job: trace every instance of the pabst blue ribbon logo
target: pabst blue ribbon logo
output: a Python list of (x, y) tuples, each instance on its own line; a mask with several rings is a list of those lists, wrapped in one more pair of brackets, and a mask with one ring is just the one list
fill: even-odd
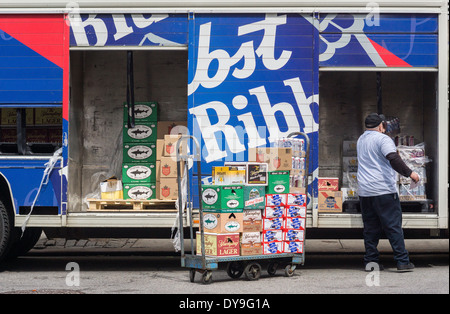
[(313, 70), (313, 27), (300, 15), (257, 14), (259, 15), (212, 16), (196, 16), (195, 58), (190, 62), (191, 70), (188, 92), (190, 99), (189, 113), (194, 116), (194, 137), (200, 135), (203, 142), (202, 158), (208, 163), (221, 160), (245, 160), (243, 153), (249, 148), (269, 145), (276, 140), (293, 132), (303, 131), (309, 133), (318, 131), (318, 107), (309, 105), (318, 103), (317, 82), (311, 82)]

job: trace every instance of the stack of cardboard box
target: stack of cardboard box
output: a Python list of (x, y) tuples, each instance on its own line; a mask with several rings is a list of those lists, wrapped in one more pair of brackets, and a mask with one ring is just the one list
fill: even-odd
[(128, 128), (128, 120), (129, 108), (124, 103), (123, 136), (123, 153), (122, 176), (124, 194), (123, 192), (124, 199), (147, 200), (156, 198), (156, 151), (157, 129), (157, 103), (153, 102), (136, 102), (134, 108), (135, 126), (132, 128)]
[[(306, 215), (306, 195), (299, 193), (290, 193), (290, 173), (292, 169), (292, 148), (276, 147), (278, 148), (265, 148), (249, 149), (248, 163), (228, 162), (222, 167), (212, 167), (212, 185), (202, 185), (202, 191), (201, 200), (204, 213), (203, 224), (209, 241), (205, 241), (206, 255), (224, 254), (226, 257), (231, 251), (233, 255), (252, 255), (286, 253), (302, 253)], [(212, 239), (218, 239), (224, 236), (228, 239), (227, 250), (218, 247)], [(276, 199), (280, 198), (284, 200), (278, 205), (269, 202), (270, 197)], [(201, 237), (197, 236), (197, 254), (201, 254), (199, 246)], [(236, 241), (236, 234), (240, 235), (240, 240)]]
[[(158, 132), (157, 147), (156, 164), (157, 170), (156, 174), (157, 194), (157, 198), (161, 200), (176, 200), (178, 196), (177, 168), (176, 151), (176, 144), (180, 136), (175, 128), (180, 127), (186, 127), (187, 123), (186, 121), (158, 121)], [(180, 170), (184, 170), (182, 166)]]

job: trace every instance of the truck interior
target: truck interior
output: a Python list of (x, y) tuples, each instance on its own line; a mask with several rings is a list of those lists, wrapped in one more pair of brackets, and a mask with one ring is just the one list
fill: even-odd
[[(99, 183), (115, 175), (118, 179), (122, 177), (123, 112), (124, 104), (127, 99), (127, 50), (73, 50), (70, 54), (70, 91), (69, 126), (69, 173), (70, 183), (68, 187), (68, 208), (70, 212), (78, 212), (87, 210), (86, 198), (94, 198), (99, 195)], [(158, 121), (187, 121), (187, 63), (188, 57), (187, 50), (133, 50), (134, 88), (134, 97), (136, 102), (149, 101), (154, 101), (158, 103)]]
[[(385, 71), (381, 72), (367, 71), (321, 71), (319, 79), (320, 99), (319, 117), (320, 121), (319, 134), (319, 177), (338, 177), (342, 184), (345, 174), (343, 160), (343, 141), (351, 140), (356, 141), (364, 131), (364, 117), (371, 112), (383, 113), (387, 117), (397, 117), (400, 122), (400, 128), (396, 135), (400, 139), (408, 137), (416, 145), (425, 143), (425, 153), (431, 161), (425, 164), (427, 181), (426, 186), (426, 200), (402, 202), (402, 208), (404, 212), (437, 212), (438, 205), (433, 200), (437, 199), (437, 138), (437, 98), (436, 94), (437, 72)], [(351, 209), (350, 202), (344, 202), (344, 212), (353, 210), (360, 211), (358, 207)]]

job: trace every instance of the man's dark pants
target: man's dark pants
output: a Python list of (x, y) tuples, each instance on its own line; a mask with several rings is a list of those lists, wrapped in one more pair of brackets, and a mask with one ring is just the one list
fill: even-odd
[(364, 227), (364, 240), (366, 252), (364, 258), (365, 264), (372, 262), (379, 263), (379, 254), (377, 247), (383, 231), (389, 240), (394, 253), (394, 260), (399, 264), (409, 264), (409, 255), (405, 247), (404, 237), (402, 227), (402, 212), (399, 199), (397, 193), (370, 197), (360, 197), (360, 202)]

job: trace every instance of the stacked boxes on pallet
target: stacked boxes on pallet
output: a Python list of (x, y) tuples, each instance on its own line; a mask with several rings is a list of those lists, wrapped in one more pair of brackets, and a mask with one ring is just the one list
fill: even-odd
[(134, 108), (135, 126), (132, 128), (128, 128), (128, 115), (129, 109), (126, 103), (124, 104), (123, 135), (123, 153), (122, 176), (124, 195), (124, 199), (147, 200), (156, 198), (156, 151), (157, 129), (157, 102), (136, 102)]

